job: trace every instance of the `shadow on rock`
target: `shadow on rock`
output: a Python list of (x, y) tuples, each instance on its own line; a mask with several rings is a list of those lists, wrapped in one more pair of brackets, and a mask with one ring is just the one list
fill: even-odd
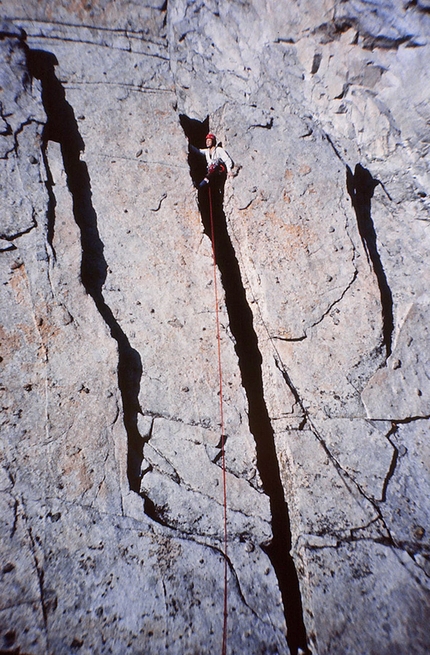
[[(259, 349), (257, 336), (253, 326), (253, 315), (247, 299), (238, 261), (228, 231), (221, 193), (214, 192), (207, 186), (198, 190), (198, 204), (205, 233), (212, 241), (215, 259), (220, 273), (231, 331), (235, 340), (235, 349), (238, 359), (242, 382), (248, 401), (249, 427), (255, 441), (258, 467), (264, 490), (270, 501), (273, 539), (264, 549), (271, 561), (276, 574), (283, 601), (287, 632), (287, 639), (291, 655), (296, 655), (301, 647), (303, 653), (309, 654), (307, 643), (298, 578), (294, 563), (290, 553), (291, 545), (290, 521), (282, 484), (275, 446), (274, 434), (264, 397), (262, 373), (262, 357)], [(205, 137), (209, 130), (209, 118), (202, 122), (183, 115), (179, 119), (190, 144), (198, 148), (204, 147)], [(195, 185), (206, 175), (206, 163), (202, 157), (190, 151), (189, 155), (190, 175)]]
[(55, 200), (52, 188), (52, 179), (46, 155), (46, 146), (49, 141), (54, 141), (60, 144), (64, 167), (67, 178), (67, 185), (72, 197), (74, 218), (80, 230), (82, 252), (81, 267), (81, 280), (88, 294), (92, 297), (99, 312), (109, 329), (118, 346), (118, 384), (122, 399), (124, 424), (128, 438), (128, 476), (130, 487), (133, 491), (140, 492), (140, 471), (143, 454), (143, 443), (137, 428), (137, 415), (141, 411), (138, 400), (142, 370), (141, 358), (138, 352), (133, 348), (104, 299), (102, 290), (107, 274), (107, 263), (104, 256), (104, 246), (99, 234), (97, 216), (92, 203), (91, 182), (86, 163), (80, 160), (80, 154), (84, 151), (85, 145), (78, 128), (73, 109), (66, 99), (65, 90), (55, 74), (55, 66), (59, 64), (54, 54), (46, 51), (27, 49), (28, 68), (32, 77), (40, 80), (42, 87), (42, 101), (47, 117), (43, 135), (44, 160), (47, 167), (48, 181), (51, 185), (49, 197), (51, 208), (48, 212), (48, 238), (52, 239), (54, 234), (55, 214)]
[(381, 297), (383, 328), (383, 337), (386, 350), (386, 356), (389, 357), (392, 351), (392, 336), (394, 328), (393, 309), (393, 302), (392, 295), (378, 249), (376, 232), (371, 213), (371, 201), (375, 189), (381, 182), (372, 177), (371, 173), (360, 164), (356, 164), (354, 174), (348, 165), (347, 170), (347, 188), (356, 216), (358, 229), (368, 261), (372, 266), (377, 279)]

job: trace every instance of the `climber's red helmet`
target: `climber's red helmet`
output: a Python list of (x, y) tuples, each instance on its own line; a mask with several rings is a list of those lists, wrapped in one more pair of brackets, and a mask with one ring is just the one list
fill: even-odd
[(208, 141), (210, 141), (210, 144), (211, 146), (216, 144), (216, 136), (212, 133), (208, 133), (206, 136), (206, 145), (208, 145)]

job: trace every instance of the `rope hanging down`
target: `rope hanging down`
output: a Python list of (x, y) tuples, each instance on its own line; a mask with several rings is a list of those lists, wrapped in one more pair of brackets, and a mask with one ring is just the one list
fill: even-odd
[(215, 239), (215, 235), (211, 189), (209, 185), (208, 191), (209, 199), (210, 225), (213, 259), (213, 270), (215, 301), (216, 328), (218, 359), (219, 385), (220, 413), (221, 445), (221, 458), (222, 468), (223, 490), (224, 524), (224, 595), (223, 618), (223, 626), (222, 655), (226, 655), (227, 639), (227, 611), (228, 607), (227, 600), (227, 575), (228, 571), (227, 552), (227, 504), (226, 481), (225, 450), (224, 416), (223, 409), (223, 388), (222, 373), (221, 350), (220, 332), (219, 309), (218, 291), (217, 282), (217, 269)]

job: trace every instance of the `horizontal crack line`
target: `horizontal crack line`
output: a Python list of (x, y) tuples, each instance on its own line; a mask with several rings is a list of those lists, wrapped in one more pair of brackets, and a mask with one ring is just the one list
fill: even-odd
[(140, 164), (157, 165), (164, 166), (168, 168), (176, 168), (184, 170), (188, 168), (185, 164), (183, 165), (154, 160), (146, 160), (139, 157), (134, 157), (122, 155), (97, 153), (96, 157), (104, 158), (104, 159), (108, 158), (114, 160), (118, 160), (131, 161)]
[(147, 87), (143, 85), (121, 82), (111, 82), (102, 80), (92, 81), (84, 81), (63, 82), (63, 86), (67, 89), (72, 90), (84, 86), (99, 86), (108, 87), (110, 86), (129, 89), (133, 91), (145, 93), (168, 93), (175, 94), (175, 90), (161, 87)]
[(26, 25), (37, 25), (72, 28), (78, 31), (83, 30), (93, 31), (96, 30), (102, 32), (117, 34), (132, 38), (138, 38), (139, 40), (143, 40), (154, 45), (161, 45), (159, 42), (148, 39), (147, 40), (143, 39), (143, 31), (138, 31), (126, 28), (115, 28), (79, 23), (80, 24), (58, 21), (53, 21), (40, 19), (28, 21), (28, 20), (21, 17), (11, 17), (7, 19), (13, 22), (19, 22)]
[(132, 49), (131, 47), (121, 46), (110, 43), (96, 42), (92, 40), (78, 39), (72, 39), (74, 38), (59, 35), (39, 34), (34, 33), (32, 34), (28, 34), (28, 39), (41, 39), (49, 41), (58, 41), (66, 43), (73, 43), (85, 45), (90, 45), (96, 47), (108, 48), (114, 50), (131, 54), (149, 57), (159, 59), (168, 62), (170, 61), (169, 57), (156, 53), (147, 52), (140, 50)]

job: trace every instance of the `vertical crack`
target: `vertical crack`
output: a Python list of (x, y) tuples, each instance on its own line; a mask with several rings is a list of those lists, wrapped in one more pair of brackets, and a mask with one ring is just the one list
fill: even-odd
[(48, 243), (51, 248), (52, 253), (55, 261), (56, 255), (54, 245), (53, 246), (55, 227), (55, 218), (56, 198), (53, 190), (54, 182), (50, 168), (46, 151), (46, 141), (45, 141), (42, 148), (42, 156), (47, 178), (45, 184), (47, 190), (48, 196), (47, 219), (47, 237)]
[[(309, 655), (298, 578), (291, 552), (292, 542), (288, 509), (283, 490), (275, 445), (274, 434), (264, 396), (262, 373), (262, 358), (253, 324), (253, 315), (247, 300), (238, 262), (227, 228), (227, 223), (223, 208), (223, 190), (211, 189), (214, 226), (215, 256), (222, 282), (231, 331), (235, 340), (235, 348), (248, 404), (249, 427), (256, 444), (257, 465), (264, 490), (269, 497), (272, 521), (272, 542), (264, 548), (274, 567), (282, 597), (287, 628), (287, 640), (292, 655), (297, 655), (300, 649)], [(185, 133), (191, 142), (199, 147), (208, 129), (208, 119), (202, 123), (183, 115), (180, 120)], [(211, 237), (208, 188), (198, 191), (198, 203), (206, 236)], [(190, 152), (190, 173), (196, 187), (205, 174), (207, 168)]]
[(396, 422), (392, 422), (392, 427), (386, 436), (387, 439), (393, 448), (393, 455), (391, 463), (388, 471), (384, 481), (381, 497), (381, 502), (386, 502), (386, 498), (387, 490), (389, 484), (395, 472), (397, 465), (399, 457), (399, 451), (395, 444), (391, 438), (398, 430), (398, 425)]
[[(141, 411), (138, 398), (142, 373), (142, 365), (140, 355), (131, 345), (127, 337), (103, 297), (103, 287), (107, 273), (107, 263), (104, 256), (104, 246), (99, 233), (96, 213), (92, 203), (91, 181), (86, 163), (80, 159), (80, 154), (84, 151), (85, 145), (79, 131), (72, 106), (66, 101), (65, 90), (55, 74), (55, 66), (59, 64), (54, 54), (46, 51), (27, 49), (27, 58), (30, 74), (41, 81), (42, 89), (42, 100), (47, 119), (43, 134), (43, 159), (47, 166), (48, 184), (53, 185), (46, 154), (46, 145), (51, 140), (60, 144), (67, 184), (72, 197), (74, 219), (80, 230), (82, 252), (81, 267), (81, 280), (86, 291), (92, 298), (118, 347), (118, 384), (122, 399), (124, 424), (128, 439), (127, 473), (131, 490), (140, 493), (140, 467), (143, 455), (143, 443), (137, 427), (137, 415)], [(54, 233), (55, 207), (52, 190), (49, 194), (48, 221), (48, 240), (52, 241)]]
[[(40, 600), (44, 629), (48, 650), (49, 652), (49, 638), (48, 619), (49, 603), (47, 599), (48, 594), (45, 585), (43, 563), (41, 564), (37, 553), (38, 547), (31, 526), (30, 526), (24, 503), (24, 499), (22, 498), (20, 504), (18, 500), (16, 505), (21, 505), (21, 509), (19, 512), (19, 517), (29, 538), (30, 552), (33, 559), (34, 568), (37, 578)], [(16, 506), (16, 513), (18, 517), (18, 510)], [(18, 648), (18, 653), (20, 652)]]
[(288, 387), (291, 391), (301, 410), (304, 419), (298, 429), (301, 430), (306, 427), (312, 432), (336, 470), (339, 476), (349, 493), (353, 493), (352, 489), (356, 489), (360, 495), (368, 501), (376, 512), (377, 518), (372, 522), (380, 521), (385, 531), (385, 535), (383, 535), (378, 539), (379, 543), (385, 543), (389, 545), (399, 547), (393, 538), (388, 525), (384, 518), (382, 511), (379, 504), (386, 501), (386, 494), (388, 485), (394, 474), (397, 465), (399, 454), (398, 449), (392, 441), (391, 436), (397, 432), (398, 426), (398, 422), (392, 422), (392, 427), (388, 434), (386, 435), (394, 449), (393, 457), (385, 480), (381, 497), (381, 501), (377, 501), (367, 494), (351, 473), (344, 469), (338, 460), (331, 452), (324, 438), (314, 424), (300, 397), (299, 392), (292, 382), (277, 351), (276, 352), (277, 358), (274, 360), (277, 367), (281, 372)]
[(358, 228), (369, 264), (371, 263), (376, 276), (380, 292), (382, 309), (383, 337), (387, 358), (392, 353), (392, 338), (394, 327), (392, 295), (378, 250), (376, 230), (371, 215), (371, 201), (375, 189), (381, 182), (372, 177), (371, 173), (360, 164), (356, 164), (354, 172), (347, 165), (347, 190), (351, 198), (352, 204), (356, 215)]

